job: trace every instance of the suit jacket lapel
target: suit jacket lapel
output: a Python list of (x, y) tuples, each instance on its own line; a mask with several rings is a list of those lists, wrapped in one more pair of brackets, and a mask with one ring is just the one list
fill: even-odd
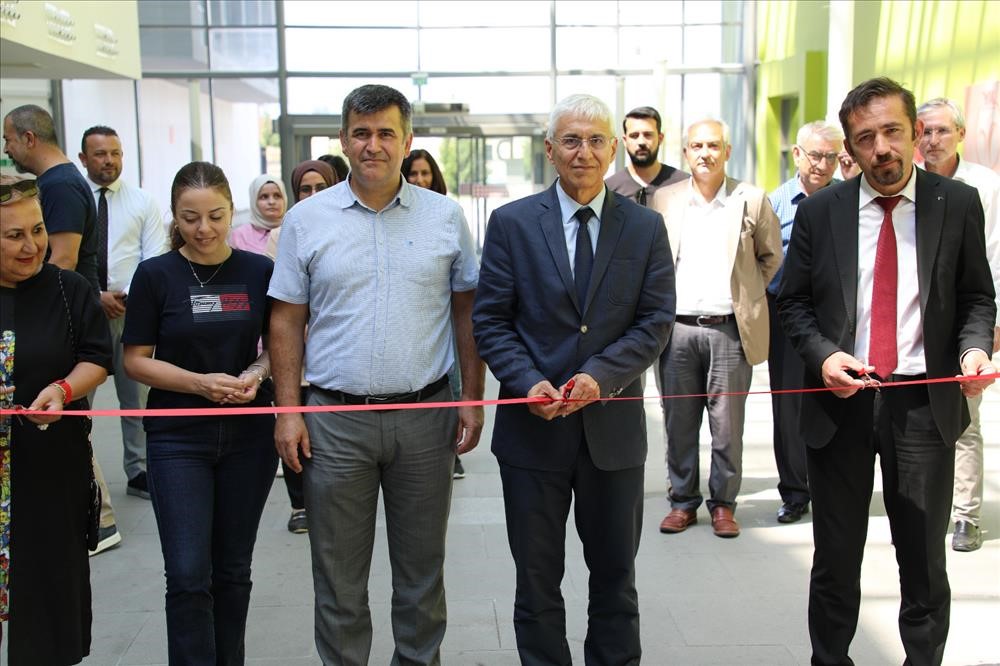
[(606, 272), (614, 249), (617, 244), (624, 222), (624, 214), (616, 203), (614, 193), (608, 189), (600, 218), (600, 227), (590, 282), (588, 287), (586, 303), (583, 308), (581, 314), (585, 313), (593, 298), (597, 286)]
[(933, 264), (937, 254), (944, 225), (945, 197), (938, 187), (939, 183), (930, 179), (922, 170), (917, 169), (916, 184), (916, 206), (915, 221), (918, 279), (921, 314), (925, 313), (927, 300), (930, 290)]
[(541, 212), (539, 218), (539, 223), (556, 267), (566, 290), (582, 316), (583, 309), (577, 298), (575, 283), (570, 265), (560, 206), (553, 184), (549, 189), (546, 196), (541, 199)]
[[(847, 330), (854, 330), (856, 326), (857, 306), (858, 260), (858, 207), (860, 191), (860, 177), (855, 177), (834, 199), (830, 205), (830, 224), (829, 229), (844, 300), (844, 304), (848, 325)], [(853, 354), (854, 340), (851, 338), (842, 342), (848, 346)]]

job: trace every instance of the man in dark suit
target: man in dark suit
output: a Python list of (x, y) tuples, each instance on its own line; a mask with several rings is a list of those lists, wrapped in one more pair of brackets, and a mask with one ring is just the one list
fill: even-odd
[[(500, 397), (540, 397), (541, 402), (498, 408), (491, 447), (499, 460), (510, 546), (517, 572), (514, 622), (520, 656), (523, 664), (570, 664), (560, 583), (564, 572), (565, 529), (571, 501), (575, 499), (575, 520), (590, 572), (589, 625), (584, 649), (587, 664), (638, 664), (641, 655), (634, 563), (640, 536), (647, 437), (639, 376), (655, 361), (668, 340), (674, 315), (674, 274), (666, 230), (660, 215), (606, 189), (603, 178), (616, 150), (609, 109), (590, 95), (575, 95), (561, 101), (551, 113), (545, 146), (560, 179), (548, 190), (501, 207), (492, 214), (487, 230), (473, 318), (477, 349), (501, 383)], [(606, 401), (618, 396), (635, 400)]]
[(853, 664), (847, 653), (856, 628), (860, 602), (860, 576), (874, 476), (874, 457), (879, 454), (883, 483), (883, 497), (899, 564), (901, 595), (899, 626), (908, 665), (941, 664), (948, 630), (950, 603), (944, 545), (951, 503), (955, 442), (970, 421), (964, 395), (979, 395), (992, 379), (859, 391), (871, 380), (896, 381), (994, 373), (989, 357), (995, 311), (992, 282), (985, 254), (982, 207), (974, 188), (913, 168), (912, 156), (921, 129), (912, 93), (887, 78), (869, 80), (848, 93), (839, 112), (848, 149), (863, 175), (813, 194), (799, 204), (777, 304), (784, 329), (805, 363), (805, 386), (834, 388), (833, 392), (803, 394), (799, 430), (807, 446), (808, 472), (813, 499), (815, 548), (809, 596), (809, 623), (814, 665)]

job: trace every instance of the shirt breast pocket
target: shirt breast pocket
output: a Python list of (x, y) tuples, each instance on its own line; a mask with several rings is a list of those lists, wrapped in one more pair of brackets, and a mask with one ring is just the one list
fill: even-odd
[(611, 259), (608, 270), (608, 298), (611, 303), (617, 305), (631, 305), (637, 301), (639, 288), (638, 281), (638, 261), (626, 259)]

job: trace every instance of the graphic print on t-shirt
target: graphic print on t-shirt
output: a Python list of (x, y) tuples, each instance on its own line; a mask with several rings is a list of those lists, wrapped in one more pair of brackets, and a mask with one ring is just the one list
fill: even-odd
[(224, 285), (220, 284), (202, 287), (194, 286), (189, 287), (192, 317), (194, 322), (203, 323), (221, 321), (245, 320), (250, 318), (250, 305), (247, 287), (243, 285)]

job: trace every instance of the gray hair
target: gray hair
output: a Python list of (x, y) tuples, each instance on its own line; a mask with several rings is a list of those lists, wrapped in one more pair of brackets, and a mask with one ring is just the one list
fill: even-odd
[(40, 142), (56, 145), (58, 142), (52, 117), (46, 110), (36, 105), (30, 104), (17, 107), (8, 113), (6, 117), (10, 119), (12, 126), (19, 137), (23, 137), (29, 130)]
[(404, 134), (409, 135), (412, 129), (412, 108), (406, 97), (399, 91), (389, 86), (374, 84), (368, 84), (359, 87), (350, 92), (343, 101), (341, 122), (344, 129), (348, 128), (351, 114), (369, 115), (383, 111), (393, 106), (398, 108), (402, 122)]
[(691, 129), (697, 126), (710, 123), (720, 125), (723, 135), (723, 141), (726, 146), (730, 145), (730, 129), (727, 123), (721, 119), (710, 116), (705, 116), (689, 124), (685, 130), (682, 137), (682, 147), (688, 146), (688, 139)]
[(595, 96), (584, 94), (575, 94), (567, 97), (558, 102), (550, 113), (546, 135), (547, 139), (551, 141), (555, 138), (554, 133), (556, 127), (563, 118), (567, 116), (579, 117), (591, 121), (597, 121), (606, 124), (613, 136), (613, 127), (612, 114), (608, 106), (601, 100)]
[(797, 144), (802, 145), (809, 138), (814, 135), (831, 143), (843, 143), (844, 139), (844, 135), (842, 129), (836, 125), (827, 122), (823, 120), (818, 120), (803, 125), (799, 130), (796, 137)]
[(966, 128), (963, 112), (957, 103), (948, 98), (942, 97), (938, 97), (927, 101), (918, 108), (917, 113), (918, 117), (923, 114), (937, 108), (946, 108), (950, 110), (957, 129), (962, 130)]

